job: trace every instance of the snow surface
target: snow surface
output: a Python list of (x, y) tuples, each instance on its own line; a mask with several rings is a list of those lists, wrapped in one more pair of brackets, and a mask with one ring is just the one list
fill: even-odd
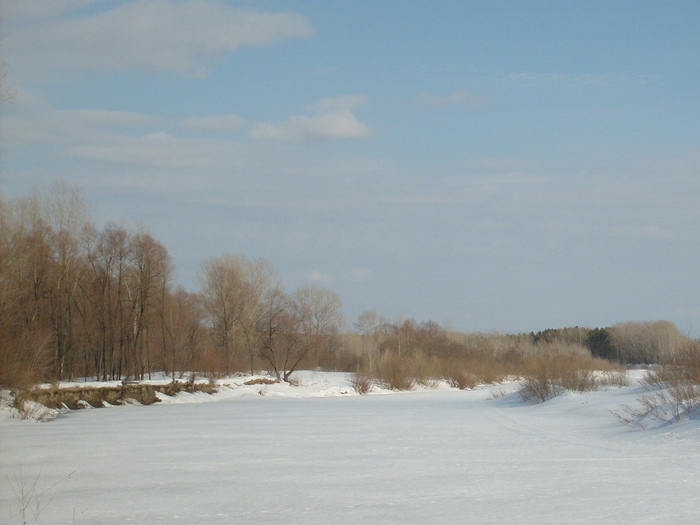
[(483, 387), (468, 391), (441, 388), (389, 395), (355, 396), (346, 374), (310, 373), (300, 374), (302, 385), (241, 385), (246, 377), (221, 381), (231, 386), (213, 396), (181, 394), (156, 405), (72, 411), (45, 423), (7, 419), (0, 423), (0, 524), (21, 523), (11, 516), (18, 502), (11, 485), (16, 486), (20, 463), (25, 480), (41, 480), (48, 503), (38, 522), (49, 524), (354, 524), (426, 524), (697, 523), (700, 518), (696, 497), (700, 492), (700, 422), (692, 420), (636, 432), (609, 412), (634, 403), (642, 388), (635, 386), (581, 394), (568, 393), (537, 406), (523, 403), (516, 394), (493, 397), (514, 390), (516, 384)]

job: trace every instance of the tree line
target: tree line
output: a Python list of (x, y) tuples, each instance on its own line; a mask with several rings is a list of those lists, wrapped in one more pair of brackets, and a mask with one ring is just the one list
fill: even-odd
[(173, 372), (187, 370), (218, 374), (265, 369), (286, 380), (309, 356), (321, 356), (334, 350), (343, 322), (340, 299), (333, 291), (311, 285), (287, 294), (270, 266), (262, 260), (226, 254), (203, 262), (198, 292), (190, 292), (175, 284), (173, 264), (166, 248), (144, 228), (134, 230), (112, 223), (99, 230), (90, 219), (81, 194), (59, 182), (46, 191), (38, 191), (11, 201), (0, 196), (0, 385), (10, 386), (34, 382), (89, 377), (105, 380), (142, 378), (155, 371)]
[(400, 320), (393, 322), (373, 311), (362, 312), (350, 331), (345, 330), (340, 297), (331, 289), (310, 285), (288, 293), (266, 260), (226, 254), (205, 260), (200, 267), (198, 291), (188, 291), (175, 283), (173, 263), (167, 249), (144, 228), (130, 229), (112, 222), (99, 230), (92, 222), (80, 192), (59, 182), (46, 190), (8, 201), (0, 194), (0, 386), (14, 386), (91, 376), (101, 380), (141, 379), (156, 371), (174, 375), (187, 370), (212, 376), (266, 370), (285, 382), (300, 366), (352, 371), (385, 379), (388, 384), (421, 378), (461, 377), (467, 372), (485, 382), (499, 374), (514, 373), (534, 355), (577, 355), (623, 363), (651, 363), (669, 360), (679, 349), (688, 347), (689, 339), (670, 322), (623, 323), (604, 328), (561, 328), (526, 334), (453, 333), (433, 321)]

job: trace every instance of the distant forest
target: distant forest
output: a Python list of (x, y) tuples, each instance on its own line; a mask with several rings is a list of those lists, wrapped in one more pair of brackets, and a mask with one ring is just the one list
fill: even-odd
[(481, 381), (513, 371), (534, 357), (565, 356), (623, 364), (666, 362), (680, 350), (693, 343), (669, 321), (624, 323), (602, 328), (569, 327), (526, 334), (452, 333), (433, 321), (405, 320), (393, 323), (374, 311), (366, 311), (348, 328), (342, 315), (340, 298), (332, 289), (311, 285), (287, 293), (267, 261), (228, 253), (202, 261), (197, 291), (188, 291), (173, 281), (174, 269), (167, 249), (145, 228), (132, 229), (112, 223), (99, 230), (90, 219), (82, 194), (60, 182), (11, 201), (0, 195), (0, 386), (16, 388), (32, 384), (85, 377), (103, 380), (141, 379), (160, 371), (175, 377), (187, 372), (216, 377), (239, 372), (252, 373), (266, 371), (287, 382), (299, 367), (349, 371), (374, 377), (394, 376), (414, 380), (474, 377)]

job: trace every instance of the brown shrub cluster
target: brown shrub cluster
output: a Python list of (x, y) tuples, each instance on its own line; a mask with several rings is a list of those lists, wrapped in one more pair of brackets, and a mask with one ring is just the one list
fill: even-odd
[(677, 352), (662, 364), (651, 368), (641, 382), (645, 389), (645, 393), (638, 397), (639, 407), (626, 406), (622, 408), (628, 415), (617, 415), (621, 420), (627, 423), (636, 424), (647, 418), (655, 419), (665, 422), (677, 421), (687, 414), (697, 412), (700, 408), (700, 342), (688, 342)]
[(452, 388), (471, 389), (483, 384), (499, 383), (508, 378), (521, 380), (521, 396), (528, 401), (542, 402), (567, 390), (581, 392), (597, 389), (609, 385), (626, 385), (626, 373), (622, 367), (592, 356), (590, 350), (583, 344), (553, 337), (533, 342), (532, 337), (500, 335), (458, 338), (453, 334), (449, 337), (433, 325), (423, 327), (404, 323), (399, 344), (396, 326), (376, 351), (378, 355), (365, 359), (352, 381), (357, 391), (364, 390), (364, 384), (370, 382), (392, 390), (409, 390), (417, 385), (434, 386), (440, 381), (447, 381)]
[(15, 405), (21, 410), (26, 401), (33, 401), (48, 408), (57, 409), (67, 408), (72, 410), (90, 407), (99, 408), (109, 405), (120, 405), (135, 401), (144, 405), (149, 405), (159, 401), (156, 391), (172, 397), (182, 391), (191, 393), (196, 392), (202, 392), (212, 394), (218, 390), (216, 385), (209, 383), (174, 382), (162, 385), (140, 384), (129, 384), (110, 387), (76, 387), (62, 388), (55, 383), (48, 388), (35, 388), (20, 392), (15, 399)]
[(278, 379), (264, 378), (253, 378), (255, 379), (251, 379), (244, 382), (244, 385), (269, 385), (278, 383), (282, 382)]
[(621, 386), (626, 383), (626, 375), (620, 367), (605, 360), (594, 358), (581, 347), (574, 345), (556, 345), (540, 355), (531, 356), (523, 362), (522, 377), (522, 385), (519, 393), (523, 399), (532, 402), (542, 402), (558, 395), (565, 391), (585, 392), (599, 389), (609, 385)]
[(361, 372), (357, 372), (352, 376), (351, 380), (351, 384), (354, 389), (358, 394), (363, 395), (367, 394), (372, 391), (374, 385), (374, 381), (370, 376), (365, 373)]

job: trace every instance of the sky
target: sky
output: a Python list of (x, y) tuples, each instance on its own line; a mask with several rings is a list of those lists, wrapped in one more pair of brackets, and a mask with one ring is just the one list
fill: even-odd
[(4, 90), (13, 96), (0, 105), (0, 191), (10, 199), (61, 180), (82, 191), (98, 226), (113, 221), (130, 226), (145, 224), (172, 256), (180, 285), (196, 291), (201, 261), (227, 253), (268, 260), (289, 291), (312, 282), (338, 292), (349, 325), (365, 310), (375, 310), (391, 320), (433, 320), (459, 331), (527, 332), (569, 326), (602, 327), (625, 321), (672, 320), (683, 332), (700, 336), (700, 30), (700, 2), (693, 0), (550, 1), (246, 0), (0, 0)]

